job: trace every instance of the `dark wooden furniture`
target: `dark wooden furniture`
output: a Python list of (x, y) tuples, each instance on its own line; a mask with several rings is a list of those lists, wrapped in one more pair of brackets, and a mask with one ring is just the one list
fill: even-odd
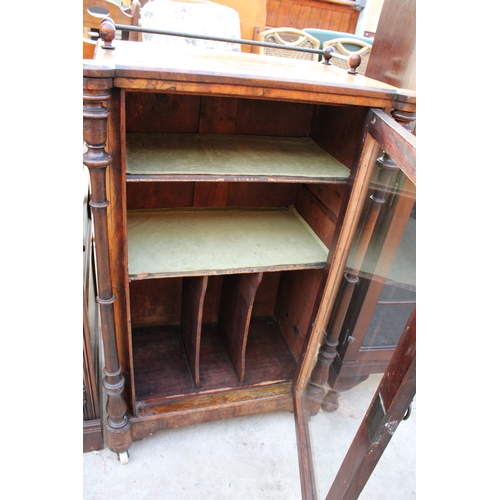
[(267, 8), (266, 27), (291, 27), (299, 29), (308, 28), (313, 28), (350, 33), (355, 33), (356, 27), (361, 9), (361, 3), (348, 0), (267, 0)]
[[(334, 283), (347, 255), (378, 149), (373, 141), (365, 145), (366, 129), (391, 118), (383, 113), (373, 115), (371, 108), (397, 109), (399, 118), (411, 114), (415, 107), (415, 94), (319, 63), (244, 53), (230, 54), (211, 51), (166, 54), (163, 47), (114, 40), (112, 49), (98, 48), (95, 60), (83, 62), (84, 138), (89, 150), (83, 155), (93, 183), (91, 205), (94, 221), (104, 357), (104, 388), (107, 398), (106, 438), (108, 446), (126, 463), (130, 444), (160, 429), (261, 412), (294, 409), (293, 391), (305, 392), (338, 288)], [(383, 139), (397, 143), (398, 131), (384, 134)], [(303, 429), (300, 414), (297, 429)]]
[(92, 347), (92, 339), (93, 335), (89, 321), (88, 309), (86, 301), (84, 296), (83, 319), (83, 451), (86, 452), (102, 449), (104, 447), (103, 436), (99, 398), (99, 393), (97, 382), (98, 378), (96, 372), (97, 362), (94, 355), (95, 351)]
[(366, 75), (370, 77), (401, 88), (416, 90), (416, 0), (384, 0), (370, 59)]
[(83, 232), (83, 320), (83, 451), (85, 452), (102, 449), (104, 447), (100, 405), (100, 398), (98, 369), (99, 363), (98, 355), (99, 335), (99, 316), (95, 300), (96, 294), (95, 269), (93, 251), (93, 238), (92, 223), (90, 215), (88, 183), (89, 179), (87, 170), (84, 166), (84, 176), (85, 182), (83, 206), (84, 223)]

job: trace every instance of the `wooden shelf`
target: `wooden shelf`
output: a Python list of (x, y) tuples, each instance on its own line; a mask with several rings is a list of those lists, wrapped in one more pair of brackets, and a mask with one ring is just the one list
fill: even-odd
[(128, 133), (127, 138), (127, 181), (152, 181), (161, 178), (166, 180), (217, 181), (230, 181), (234, 180), (253, 181), (308, 182), (327, 182), (334, 183), (345, 182), (349, 175), (349, 169), (325, 151), (310, 138), (306, 137), (296, 138), (240, 135), (192, 134)]
[(245, 381), (240, 382), (224, 346), (224, 341), (216, 323), (204, 324), (202, 330), (200, 356), (200, 381), (199, 388), (195, 387), (178, 325), (133, 328), (134, 365), (136, 398), (140, 407), (148, 405), (177, 400), (198, 394), (211, 394), (292, 381), (297, 364), (284, 339), (275, 320), (268, 316), (255, 318), (251, 320), (246, 353), (246, 363), (247, 367)]
[(270, 271), (323, 268), (326, 262), (328, 249), (292, 206), (287, 209), (255, 209), (221, 208), (154, 210), (134, 210), (128, 212), (128, 244), (129, 278), (133, 280), (163, 277), (248, 273)]

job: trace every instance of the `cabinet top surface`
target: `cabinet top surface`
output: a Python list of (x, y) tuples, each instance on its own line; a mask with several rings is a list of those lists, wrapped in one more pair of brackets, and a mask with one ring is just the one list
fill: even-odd
[[(174, 85), (171, 90), (181, 90), (174, 88), (176, 84), (185, 85), (189, 83), (207, 87), (207, 92), (225, 94), (224, 89), (217, 86), (240, 88), (239, 93), (246, 96), (251, 89), (253, 96), (261, 94), (264, 98), (286, 98), (308, 100), (320, 102), (329, 96), (342, 96), (347, 104), (379, 106), (393, 102), (398, 89), (384, 83), (359, 75), (352, 75), (332, 65), (328, 66), (322, 63), (248, 53), (213, 50), (170, 50), (165, 46), (143, 42), (130, 42), (114, 40), (114, 50), (103, 49), (101, 43), (97, 48), (95, 60), (84, 60), (83, 73), (84, 77), (115, 78), (114, 85), (118, 87), (169, 90), (168, 84)], [(294, 97), (291, 93), (295, 91), (302, 94)], [(274, 94), (265, 95), (272, 90)], [(142, 84), (136, 83), (142, 79)], [(312, 94), (317, 94), (315, 99)]]

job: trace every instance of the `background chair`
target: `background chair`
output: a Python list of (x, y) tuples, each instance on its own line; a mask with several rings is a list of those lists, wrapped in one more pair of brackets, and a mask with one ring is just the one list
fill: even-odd
[[(332, 47), (335, 55), (330, 60), (331, 64), (346, 70), (349, 70), (348, 58), (354, 53), (360, 54), (361, 59), (361, 63), (357, 70), (360, 75), (365, 75), (367, 66), (371, 51), (372, 46), (360, 40), (349, 38), (337, 38), (333, 40), (323, 42), (323, 48)], [(346, 47), (354, 47), (358, 49), (351, 50)]]
[[(123, 10), (121, 6), (117, 3), (119, 0), (114, 1), (110, 0), (83, 0), (83, 20), (84, 38), (92, 38), (90, 31), (94, 30), (98, 31), (103, 17), (111, 17), (116, 24), (136, 26), (139, 26), (139, 21), (141, 5), (139, 0), (131, 0), (130, 13)], [(135, 41), (141, 40), (140, 33), (132, 33), (125, 32), (121, 34), (121, 38), (126, 40)]]
[[(319, 49), (320, 45), (320, 41), (311, 35), (301, 30), (284, 27), (282, 28), (273, 28), (256, 34), (256, 40), (279, 45)], [(315, 61), (319, 60), (319, 54), (296, 51), (292, 51), (284, 49), (265, 47), (259, 47), (259, 54), (269, 55)]]
[[(302, 32), (303, 31), (311, 35), (316, 38), (320, 41), (320, 49), (323, 49), (323, 43), (326, 41), (330, 41), (339, 38), (348, 38), (356, 40), (362, 41), (372, 46), (374, 40), (369, 38), (356, 35), (351, 33), (345, 32), (328, 30), (313, 28), (302, 28)], [(358, 50), (358, 46), (346, 44), (346, 48), (349, 50)]]

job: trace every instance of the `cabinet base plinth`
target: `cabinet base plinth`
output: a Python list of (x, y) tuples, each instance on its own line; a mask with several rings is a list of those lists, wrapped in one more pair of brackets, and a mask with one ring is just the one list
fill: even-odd
[(140, 408), (138, 416), (130, 418), (132, 429), (132, 440), (136, 441), (144, 438), (159, 430), (186, 426), (211, 421), (273, 411), (293, 411), (293, 405), (291, 393), (291, 382), (282, 384), (260, 387), (242, 391), (226, 392), (219, 394), (203, 396)]
[(100, 419), (95, 419), (87, 421), (83, 421), (83, 453), (100, 450), (104, 448), (104, 444), (103, 440), (101, 423)]

